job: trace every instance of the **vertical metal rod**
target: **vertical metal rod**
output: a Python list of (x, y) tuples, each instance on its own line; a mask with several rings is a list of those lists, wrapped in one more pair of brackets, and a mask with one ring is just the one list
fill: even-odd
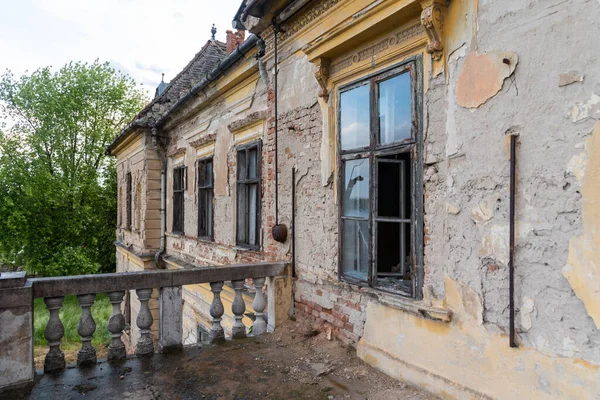
[(515, 199), (516, 189), (515, 187), (516, 181), (515, 177), (516, 173), (516, 135), (511, 135), (510, 140), (510, 186), (509, 235), (509, 316), (510, 342), (510, 347), (514, 348), (518, 347), (515, 335), (515, 310), (514, 287), (514, 259), (515, 237)]
[(274, 132), (274, 147), (275, 153), (274, 157), (275, 169), (275, 212), (276, 216), (275, 223), (277, 225), (279, 224), (278, 217), (278, 30), (280, 30), (273, 19), (274, 39), (274, 108), (275, 117)]
[(296, 254), (295, 249), (296, 251), (295, 240), (296, 239), (295, 232), (295, 227), (296, 205), (296, 170), (294, 166), (292, 169), (292, 194), (291, 192), (292, 200), (292, 225), (291, 229), (292, 243), (291, 242), (292, 248), (292, 277), (296, 277)]

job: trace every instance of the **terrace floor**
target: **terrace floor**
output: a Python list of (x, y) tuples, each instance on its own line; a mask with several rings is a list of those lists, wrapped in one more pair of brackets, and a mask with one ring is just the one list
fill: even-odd
[(273, 334), (233, 341), (217, 346), (186, 346), (183, 351), (156, 355), (146, 358), (131, 358), (117, 366), (103, 361), (87, 369), (71, 367), (60, 373), (38, 375), (32, 387), (2, 394), (3, 399), (189, 399), (324, 399), (414, 400), (435, 399), (435, 397), (396, 381), (367, 365), (357, 358), (354, 349), (345, 347), (336, 340), (327, 340), (326, 334), (300, 328), (307, 325), (297, 322), (291, 322)]

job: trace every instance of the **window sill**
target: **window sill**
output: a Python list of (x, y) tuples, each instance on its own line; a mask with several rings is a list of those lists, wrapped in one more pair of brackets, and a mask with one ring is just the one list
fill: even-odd
[(400, 310), (418, 316), (432, 320), (448, 323), (452, 320), (452, 312), (449, 308), (436, 307), (419, 300), (401, 294), (397, 294), (371, 287), (355, 282), (350, 282), (347, 279), (338, 281), (340, 283), (344, 283), (350, 285), (359, 287), (360, 292), (369, 294), (378, 300), (380, 304)]
[(207, 244), (216, 244), (215, 240), (213, 238), (207, 237), (198, 237), (196, 238), (197, 242)]
[(237, 251), (245, 251), (260, 252), (260, 247), (251, 246), (247, 246), (238, 244), (234, 246), (233, 249)]
[(377, 291), (377, 296), (381, 304), (432, 320), (448, 323), (452, 320), (452, 311), (446, 308), (436, 307), (427, 304), (420, 300), (413, 299), (400, 296), (401, 295), (395, 296)]

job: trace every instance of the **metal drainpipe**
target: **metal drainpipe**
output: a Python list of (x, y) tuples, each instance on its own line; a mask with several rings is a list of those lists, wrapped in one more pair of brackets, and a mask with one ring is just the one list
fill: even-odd
[(274, 129), (274, 143), (275, 183), (275, 225), (272, 229), (272, 235), (273, 239), (283, 244), (287, 240), (288, 234), (287, 226), (279, 223), (278, 202), (278, 78), (278, 32), (281, 30), (273, 19), (274, 39), (274, 112), (275, 116)]
[(165, 252), (165, 242), (166, 220), (166, 159), (164, 155), (164, 151), (161, 150), (158, 143), (157, 134), (157, 127), (152, 127), (152, 144), (161, 161), (161, 180), (160, 188), (161, 192), (160, 213), (160, 243), (159, 250), (155, 254), (155, 262), (157, 267), (159, 267), (159, 261), (161, 257)]
[(510, 347), (514, 348), (518, 347), (515, 331), (515, 319), (514, 278), (514, 259), (515, 237), (515, 220), (516, 184), (516, 149), (517, 135), (511, 135), (510, 140), (510, 194), (509, 217), (509, 326), (510, 332), (509, 337)]

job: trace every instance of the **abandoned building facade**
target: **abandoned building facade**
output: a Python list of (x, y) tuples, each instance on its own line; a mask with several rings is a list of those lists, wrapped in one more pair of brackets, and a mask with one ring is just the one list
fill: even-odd
[[(293, 266), (292, 298), (283, 316), (301, 314), (354, 348), (363, 360), (390, 375), (449, 398), (548, 399), (597, 399), (600, 392), (600, 206), (600, 103), (596, 55), (600, 6), (597, 1), (355, 0), (243, 1), (225, 44), (211, 38), (177, 77), (161, 87), (153, 101), (126, 127), (108, 149), (117, 159), (118, 183), (117, 272), (273, 261), (287, 261)], [(182, 287), (184, 344), (199, 342), (210, 325), (211, 287), (201, 284)], [(245, 325), (251, 326), (253, 293), (245, 291)], [(126, 302), (126, 317), (134, 319), (140, 305), (133, 295)], [(226, 285), (221, 296), (230, 305), (235, 291)], [(222, 322), (229, 333), (236, 319), (226, 313)], [(132, 324), (129, 343), (134, 347), (140, 335)]]

